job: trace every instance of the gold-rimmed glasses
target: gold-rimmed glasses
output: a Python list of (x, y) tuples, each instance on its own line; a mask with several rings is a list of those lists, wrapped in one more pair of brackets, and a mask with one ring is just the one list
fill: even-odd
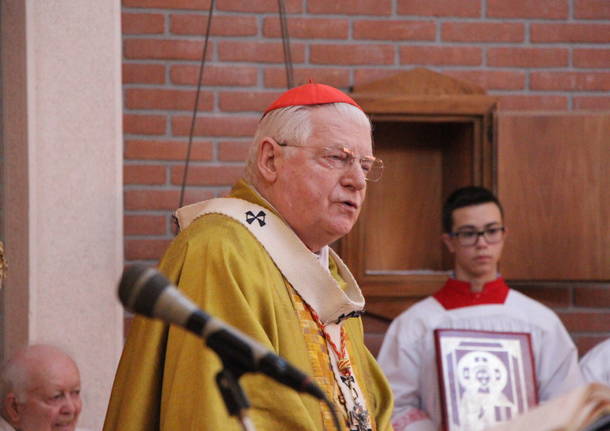
[(318, 159), (326, 166), (332, 169), (349, 169), (357, 159), (367, 182), (377, 182), (381, 178), (383, 171), (383, 161), (373, 156), (366, 156), (358, 157), (351, 149), (344, 147), (314, 147), (288, 144), (282, 142), (278, 142), (278, 146), (297, 148), (315, 152)]

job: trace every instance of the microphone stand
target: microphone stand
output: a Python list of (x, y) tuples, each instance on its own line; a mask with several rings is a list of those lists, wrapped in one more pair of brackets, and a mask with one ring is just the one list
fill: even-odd
[(224, 368), (216, 375), (216, 382), (230, 416), (236, 416), (240, 422), (244, 431), (255, 431), (254, 425), (247, 414), (247, 410), (250, 406), (249, 400), (240, 385), (238, 380), (244, 372), (237, 372), (223, 361)]

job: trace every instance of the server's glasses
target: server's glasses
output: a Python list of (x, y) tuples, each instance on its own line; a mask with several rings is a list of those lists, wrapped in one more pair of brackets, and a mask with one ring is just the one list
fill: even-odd
[(457, 238), (458, 242), (461, 246), (471, 246), (476, 244), (480, 237), (483, 237), (488, 244), (494, 244), (500, 242), (503, 238), (505, 230), (505, 226), (498, 226), (496, 227), (490, 227), (480, 231), (468, 229), (469, 230), (462, 230), (450, 233), (451, 237)]

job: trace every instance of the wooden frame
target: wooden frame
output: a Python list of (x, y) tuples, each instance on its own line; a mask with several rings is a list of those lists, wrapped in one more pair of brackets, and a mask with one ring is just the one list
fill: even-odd
[[(442, 285), (452, 265), (441, 243), (440, 211), (444, 198), (456, 187), (472, 184), (481, 185), (496, 190), (496, 154), (494, 139), (493, 113), (496, 107), (496, 98), (485, 95), (479, 87), (424, 69), (415, 69), (386, 79), (355, 88), (352, 96), (371, 117), (376, 155), (383, 159), (386, 166), (382, 182), (369, 184), (366, 202), (359, 220), (352, 232), (339, 243), (340, 253), (351, 269), (367, 297), (399, 298), (428, 295)], [(413, 265), (404, 267), (400, 263), (410, 260)], [(409, 236), (402, 242), (397, 238)]]
[(534, 358), (530, 333), (484, 331), (477, 330), (439, 329), (434, 330), (439, 387), (442, 402), (443, 420), (443, 429), (451, 431), (464, 431), (478, 427), (482, 429), (511, 419), (538, 405), (538, 392)]

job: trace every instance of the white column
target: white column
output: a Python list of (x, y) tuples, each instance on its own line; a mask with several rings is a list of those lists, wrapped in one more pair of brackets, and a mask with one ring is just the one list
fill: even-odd
[(122, 310), (116, 298), (116, 286), (122, 270), (123, 256), (121, 51), (121, 0), (2, 0), (2, 76), (3, 142), (5, 154), (4, 203), (6, 252), (9, 268), (4, 287), (3, 353), (5, 358), (23, 345), (43, 342), (57, 345), (73, 355), (81, 370), (84, 405), (80, 425), (93, 430), (101, 429), (116, 365), (122, 348)]

